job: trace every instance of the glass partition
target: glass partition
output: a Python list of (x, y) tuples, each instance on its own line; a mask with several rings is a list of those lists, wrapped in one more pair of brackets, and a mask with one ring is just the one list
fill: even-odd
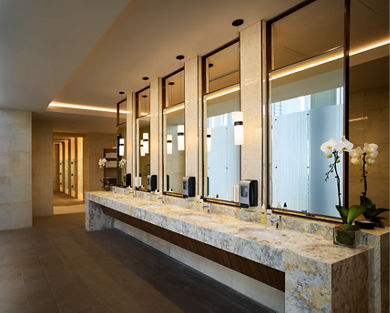
[[(269, 175), (269, 183), (270, 207), (302, 212), (315, 215), (340, 216), (334, 205), (338, 203), (337, 186), (331, 181), (325, 182), (325, 174), (328, 170), (330, 162), (320, 149), (321, 144), (331, 138), (340, 140), (344, 133), (344, 74), (343, 43), (344, 29), (343, 8), (344, 0), (318, 0), (271, 24), (271, 37), (272, 45), (270, 59), (272, 69), (269, 73), (269, 134), (270, 138), (269, 149), (270, 166)], [(343, 156), (339, 165), (341, 182), (343, 183), (343, 171), (344, 161)]]
[(136, 149), (137, 153), (136, 164), (136, 169), (135, 186), (141, 189), (146, 190), (147, 186), (147, 177), (150, 173), (150, 144), (151, 140), (150, 131), (150, 88), (148, 87), (136, 93)]
[(164, 110), (163, 111), (163, 179), (163, 191), (175, 194), (182, 194), (182, 179), (185, 175), (185, 115), (184, 92), (184, 69), (181, 69), (163, 79)]

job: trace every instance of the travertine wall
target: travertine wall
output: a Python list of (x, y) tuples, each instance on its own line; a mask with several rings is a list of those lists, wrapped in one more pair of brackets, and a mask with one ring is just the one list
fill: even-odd
[(32, 124), (32, 208), (34, 216), (48, 216), (53, 214), (53, 154), (52, 150), (53, 134), (53, 130), (52, 125), (48, 122), (33, 119)]
[(84, 191), (93, 191), (102, 190), (102, 184), (99, 180), (103, 179), (104, 173), (104, 169), (100, 169), (98, 166), (98, 159), (104, 157), (104, 148), (113, 148), (116, 144), (116, 138), (115, 134), (89, 133), (85, 136), (84, 149)]
[(7, 110), (0, 110), (0, 230), (31, 227), (32, 223), (32, 119), (31, 112)]

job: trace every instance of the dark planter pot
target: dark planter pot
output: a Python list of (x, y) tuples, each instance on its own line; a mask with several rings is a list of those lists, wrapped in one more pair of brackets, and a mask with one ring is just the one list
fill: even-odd
[(344, 225), (339, 225), (334, 228), (333, 233), (333, 240), (334, 244), (349, 247), (354, 247), (355, 245), (355, 235), (356, 231), (354, 230), (347, 230)]
[(364, 220), (356, 220), (355, 223), (360, 229), (374, 229), (375, 226), (377, 226), (375, 222)]

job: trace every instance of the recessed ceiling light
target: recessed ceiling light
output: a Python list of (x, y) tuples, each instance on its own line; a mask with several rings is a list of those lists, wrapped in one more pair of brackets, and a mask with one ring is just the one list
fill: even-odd
[(173, 81), (169, 82), (168, 81), (168, 85), (172, 86), (175, 85), (175, 82), (171, 82)]
[(241, 26), (244, 22), (244, 20), (242, 19), (237, 19), (232, 22), (232, 26), (236, 27)]
[(208, 66), (210, 68), (211, 68), (215, 65), (213, 63), (209, 63)]
[(146, 76), (141, 78), (146, 81), (147, 80), (149, 80), (149, 77)]
[(125, 92), (123, 91), (119, 91), (120, 96), (121, 95), (125, 94)]
[(177, 55), (176, 58), (178, 60), (183, 60), (184, 59), (184, 55)]
[(147, 98), (147, 95), (142, 95), (143, 98)]

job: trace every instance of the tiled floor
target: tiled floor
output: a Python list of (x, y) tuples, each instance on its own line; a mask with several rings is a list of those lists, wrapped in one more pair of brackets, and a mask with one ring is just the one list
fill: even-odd
[(115, 230), (110, 230), (88, 233), (84, 229), (84, 219), (82, 214), (69, 214), (35, 219), (33, 228), (0, 232), (0, 313), (20, 313), (89, 312), (163, 313), (188, 312), (192, 313), (217, 312), (225, 313), (256, 312), (271, 312), (251, 300), (218, 283), (153, 249)]
[(53, 206), (67, 206), (80, 204), (84, 203), (84, 201), (73, 198), (71, 196), (64, 194), (66, 193), (56, 191), (56, 192), (53, 193)]
[(53, 209), (53, 213), (54, 215), (61, 214), (78, 213), (85, 212), (85, 205), (83, 204), (78, 204), (76, 205), (57, 206), (54, 206)]

